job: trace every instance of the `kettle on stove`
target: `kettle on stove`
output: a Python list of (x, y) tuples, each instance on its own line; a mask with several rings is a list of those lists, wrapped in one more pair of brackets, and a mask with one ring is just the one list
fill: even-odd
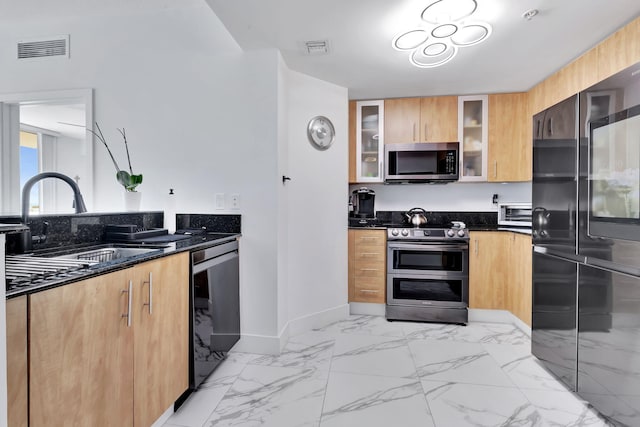
[(411, 224), (415, 227), (419, 227), (427, 224), (427, 213), (424, 209), (420, 208), (413, 208), (408, 211), (405, 214), (410, 224)]

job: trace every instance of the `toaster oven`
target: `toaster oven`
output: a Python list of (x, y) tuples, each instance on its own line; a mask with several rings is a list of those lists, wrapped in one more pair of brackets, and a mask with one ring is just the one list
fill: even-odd
[(498, 208), (498, 225), (529, 227), (532, 227), (532, 208), (530, 203), (499, 203)]

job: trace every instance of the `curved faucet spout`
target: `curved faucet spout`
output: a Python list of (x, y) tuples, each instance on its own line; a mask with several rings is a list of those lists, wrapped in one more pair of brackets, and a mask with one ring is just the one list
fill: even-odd
[(27, 225), (29, 210), (29, 201), (31, 189), (35, 183), (45, 178), (57, 178), (67, 183), (72, 188), (74, 195), (75, 207), (76, 213), (82, 213), (87, 211), (84, 201), (77, 183), (69, 177), (63, 174), (55, 172), (44, 172), (34, 176), (27, 181), (24, 186), (22, 192), (22, 223)]

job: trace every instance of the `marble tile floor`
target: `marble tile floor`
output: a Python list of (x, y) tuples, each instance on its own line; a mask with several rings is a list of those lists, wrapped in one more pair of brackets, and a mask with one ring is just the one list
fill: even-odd
[(283, 353), (275, 357), (233, 352), (206, 381), (163, 426), (170, 427), (264, 426), (285, 427), (345, 427), (356, 426), (379, 427), (550, 426), (609, 426), (596, 411), (547, 373), (530, 353), (530, 339), (513, 325), (492, 323), (471, 323), (466, 326), (405, 322), (388, 322), (383, 317), (354, 315), (346, 319), (303, 334), (291, 337)]

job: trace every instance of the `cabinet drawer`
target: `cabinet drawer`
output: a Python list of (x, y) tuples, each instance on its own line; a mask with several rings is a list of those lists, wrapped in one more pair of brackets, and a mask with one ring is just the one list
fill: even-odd
[(385, 268), (384, 263), (380, 262), (369, 262), (359, 261), (354, 264), (354, 277), (375, 277), (384, 278), (385, 274)]
[(361, 277), (359, 278), (355, 278), (354, 295), (354, 300), (360, 302), (385, 303), (386, 299), (385, 291), (386, 293), (385, 278), (365, 278)]
[(383, 247), (385, 244), (385, 233), (377, 230), (373, 230), (369, 231), (362, 231), (357, 233), (355, 240), (356, 248), (361, 245), (370, 246), (378, 246)]
[(359, 261), (369, 262), (380, 261), (384, 262), (385, 258), (385, 248), (376, 246), (357, 246), (354, 252), (354, 261), (358, 262)]

